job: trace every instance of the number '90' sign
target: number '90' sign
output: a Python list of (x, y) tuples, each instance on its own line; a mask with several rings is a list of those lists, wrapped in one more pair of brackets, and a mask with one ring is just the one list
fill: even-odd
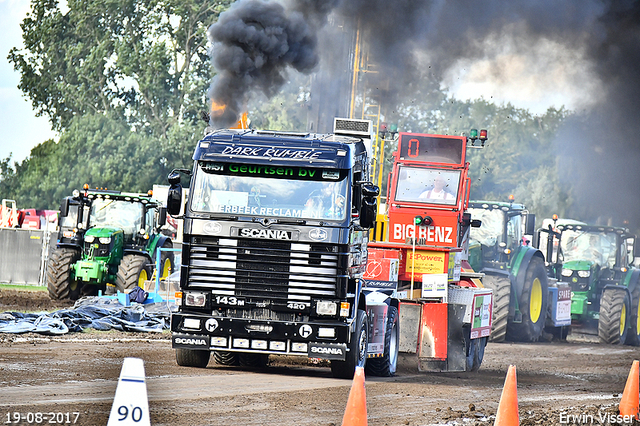
[(117, 408), (117, 411), (119, 416), (118, 419), (119, 422), (125, 422), (121, 424), (128, 424), (131, 422), (136, 423), (140, 422), (143, 416), (143, 411), (141, 407), (135, 407), (131, 406), (129, 407), (122, 405)]

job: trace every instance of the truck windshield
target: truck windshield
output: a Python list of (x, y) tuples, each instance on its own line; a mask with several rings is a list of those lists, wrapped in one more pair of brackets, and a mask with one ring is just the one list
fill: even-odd
[(395, 197), (396, 201), (436, 204), (455, 205), (457, 202), (457, 198), (460, 176), (460, 171), (452, 170), (439, 170), (405, 166), (401, 166), (399, 170)]
[(564, 262), (584, 260), (593, 262), (603, 267), (608, 267), (612, 268), (615, 264), (616, 248), (616, 239), (615, 234), (593, 233), (583, 231), (567, 230), (563, 230), (561, 238), (561, 248), (564, 258)]
[(125, 201), (105, 199), (95, 199), (92, 203), (89, 222), (91, 227), (110, 227), (122, 229), (125, 235), (131, 236), (138, 232), (142, 224), (143, 204)]
[(470, 231), (470, 239), (483, 245), (491, 247), (496, 245), (503, 233), (505, 214), (503, 211), (494, 209), (489, 210), (480, 208), (469, 208), (468, 211), (470, 213), (473, 220), (481, 220), (481, 226), (477, 228), (472, 227)]
[(337, 220), (345, 219), (347, 214), (348, 179), (346, 170), (336, 170), (289, 167), (246, 165), (199, 163), (195, 174), (190, 207), (192, 211), (214, 213), (224, 213), (242, 215)]

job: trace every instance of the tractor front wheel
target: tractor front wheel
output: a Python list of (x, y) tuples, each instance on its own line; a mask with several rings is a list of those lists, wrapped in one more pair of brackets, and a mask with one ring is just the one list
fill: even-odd
[(146, 257), (137, 255), (125, 255), (120, 263), (116, 279), (116, 286), (119, 291), (131, 290), (137, 286), (143, 288), (144, 288), (144, 282), (150, 278), (149, 269), (148, 270), (149, 261)]
[(69, 298), (75, 301), (80, 296), (81, 284), (72, 278), (71, 266), (80, 259), (81, 255), (78, 249), (62, 247), (54, 250), (49, 259), (47, 265), (46, 276), (48, 292), (51, 299), (56, 300)]
[(482, 281), (484, 287), (489, 288), (493, 290), (493, 314), (491, 334), (489, 339), (493, 342), (503, 342), (506, 336), (510, 303), (511, 288), (510, 279), (506, 276), (486, 274)]
[(509, 324), (507, 332), (509, 340), (528, 342), (534, 342), (538, 340), (542, 334), (545, 326), (548, 303), (548, 281), (545, 268), (542, 259), (536, 257), (531, 260), (526, 271), (524, 286), (519, 305), (520, 311), (522, 314), (522, 322)]
[(602, 343), (615, 344), (624, 344), (627, 338), (629, 328), (628, 323), (630, 307), (630, 303), (628, 294), (624, 288), (618, 289), (609, 288), (604, 290), (601, 295), (598, 326), (598, 335)]

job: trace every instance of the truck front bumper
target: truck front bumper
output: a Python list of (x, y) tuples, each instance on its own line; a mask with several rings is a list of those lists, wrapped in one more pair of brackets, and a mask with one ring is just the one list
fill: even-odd
[(180, 313), (171, 316), (172, 347), (195, 350), (211, 350), (289, 355), (335, 360), (345, 360), (350, 336), (350, 326), (346, 323), (334, 321), (318, 322), (288, 322), (203, 316)]

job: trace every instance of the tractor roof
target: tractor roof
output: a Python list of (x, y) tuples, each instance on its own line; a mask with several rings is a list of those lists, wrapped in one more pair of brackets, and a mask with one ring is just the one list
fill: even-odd
[(497, 209), (505, 211), (521, 211), (526, 209), (523, 204), (506, 202), (496, 201), (469, 201), (469, 207), (474, 208), (479, 208), (489, 210), (493, 210)]
[(594, 225), (572, 224), (565, 224), (561, 225), (558, 225), (558, 229), (562, 231), (567, 230), (587, 232), (594, 233), (614, 233), (618, 234), (622, 236), (630, 236), (629, 229), (621, 227), (605, 226)]

